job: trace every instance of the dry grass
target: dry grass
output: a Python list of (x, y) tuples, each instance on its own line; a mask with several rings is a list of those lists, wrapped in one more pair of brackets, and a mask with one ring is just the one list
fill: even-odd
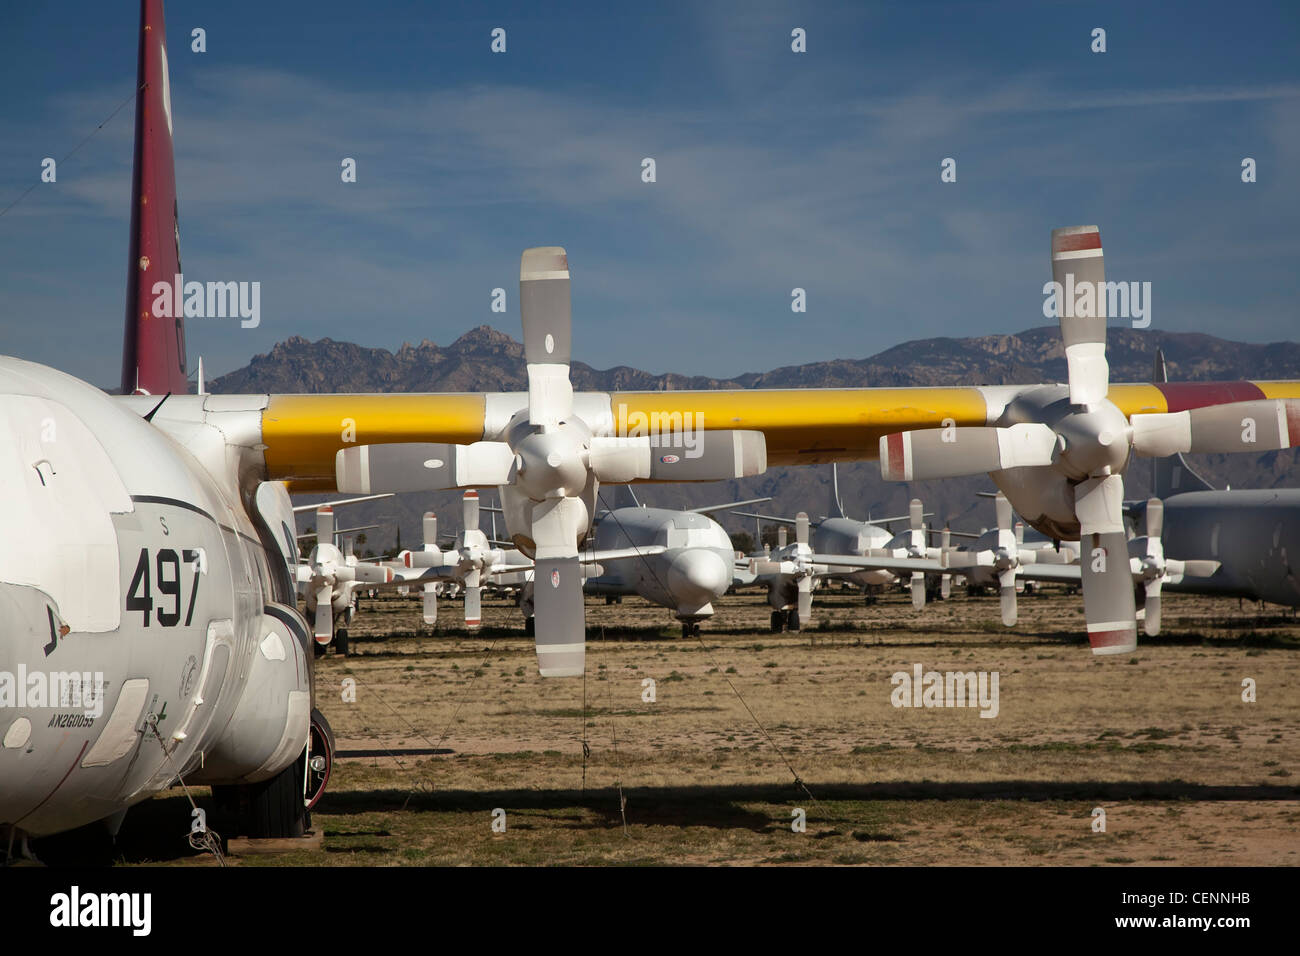
[[(634, 599), (613, 607), (589, 600), (587, 680), (541, 680), (515, 610), (505, 602), (485, 601), (483, 630), (472, 634), (456, 627), (460, 606), (446, 601), (437, 633), (420, 624), (418, 598), (369, 601), (351, 629), (354, 656), (317, 662), (318, 704), (333, 725), (341, 754), (329, 792), (313, 816), (326, 835), (324, 851), (245, 861), (250, 864), (829, 863), (982, 864), (1054, 863), (1289, 864), (1300, 861), (1300, 779), (1300, 626), (1288, 615), (1261, 617), (1231, 601), (1169, 596), (1163, 637), (1145, 640), (1131, 659), (1094, 659), (1081, 639), (1080, 599), (1057, 593), (1022, 596), (1019, 628), (1000, 627), (996, 599), (955, 598), (915, 613), (903, 594), (887, 594), (872, 608), (852, 593), (818, 592), (819, 626), (799, 634), (769, 634), (766, 605), (753, 593), (726, 598), (700, 641), (683, 641), (669, 613)], [(976, 710), (894, 708), (890, 675), (918, 663), (929, 669), (1000, 672), (1000, 712), (987, 720)], [(1099, 805), (1107, 811), (1107, 833), (1091, 832), (1091, 811)], [(807, 833), (791, 832), (791, 811), (807, 810)], [(492, 833), (491, 810), (506, 810), (506, 833)], [(340, 700), (344, 677), (356, 680), (356, 703)], [(1242, 702), (1242, 680), (1258, 683), (1258, 702)], [(643, 701), (644, 679), (656, 681), (656, 701)], [(626, 832), (619, 811), (619, 787), (626, 799)]]

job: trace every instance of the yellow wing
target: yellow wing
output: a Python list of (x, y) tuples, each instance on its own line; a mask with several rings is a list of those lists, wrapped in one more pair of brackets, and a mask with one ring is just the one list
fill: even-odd
[[(958, 426), (987, 425), (1014, 393), (1039, 386), (952, 387), (619, 392), (608, 394), (612, 423), (669, 422), (691, 413), (696, 429), (756, 429), (766, 435), (769, 466), (876, 459), (881, 436), (896, 431), (941, 427), (948, 418)], [(484, 394), (433, 393), (421, 394), (272, 395), (263, 414), (262, 430), (268, 479), (288, 480), (292, 492), (335, 491), (334, 454), (348, 445), (395, 442), (469, 443), (484, 439), (488, 405)], [(1163, 412), (1257, 398), (1300, 398), (1300, 381), (1277, 382), (1113, 384), (1108, 396), (1126, 416), (1140, 412)]]

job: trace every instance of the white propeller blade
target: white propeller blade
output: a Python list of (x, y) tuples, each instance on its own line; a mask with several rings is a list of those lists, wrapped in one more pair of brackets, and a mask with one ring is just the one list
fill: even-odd
[(539, 558), (536, 563), (533, 598), (534, 602), (536, 649), (540, 673), (544, 677), (582, 676), (585, 668), (585, 627), (581, 567), (575, 556), (560, 558)]
[(1045, 424), (1027, 423), (1004, 427), (965, 427), (907, 431), (881, 436), (879, 453), (882, 478), (891, 481), (908, 481), (970, 476), (998, 470), (1051, 464), (1057, 441), (1055, 432)]
[(333, 545), (334, 531), (335, 527), (333, 509), (328, 505), (324, 505), (317, 508), (316, 514), (317, 522), (317, 545), (324, 544)]
[(464, 609), (464, 622), (467, 627), (473, 629), (479, 627), (481, 622), (481, 575), (479, 569), (472, 569), (466, 575), (465, 580)]
[(1106, 357), (1106, 300), (1104, 282), (1104, 256), (1098, 227), (1094, 225), (1053, 229), (1051, 240), (1052, 273), (1058, 294), (1057, 304), (1059, 325), (1066, 353), (1071, 404), (1081, 406), (1091, 406), (1104, 400), (1108, 393), (1109, 372)]
[(332, 605), (333, 587), (328, 584), (317, 589), (315, 597), (314, 636), (318, 643), (327, 644), (332, 640), (333, 632), (333, 610)]
[(572, 412), (573, 396), (569, 373), (571, 354), (571, 317), (570, 278), (566, 251), (560, 247), (538, 247), (526, 250), (521, 257), (520, 284), (520, 303), (529, 386), (529, 422), (538, 426), (553, 426), (567, 419)]
[(1007, 626), (1012, 626), (1017, 622), (1018, 616), (1016, 584), (1016, 570), (1014, 567), (998, 573), (1000, 604), (1003, 624)]
[(1086, 479), (1076, 489), (1076, 513), (1080, 521), (1082, 546), (1080, 558), (1085, 614), (1090, 643), (1095, 654), (1128, 654), (1136, 649), (1136, 611), (1126, 537), (1122, 518), (1123, 482), (1119, 474)]
[(483, 441), (467, 445), (440, 443), (393, 443), (353, 446), (339, 450), (335, 457), (336, 484), (340, 491), (367, 493), (374, 491), (407, 492), (502, 485), (510, 482), (514, 456), (507, 443)]
[(422, 615), (424, 623), (432, 625), (436, 624), (438, 603), (437, 598), (437, 583), (429, 582), (423, 585), (422, 608)]
[(1300, 399), (1274, 399), (1239, 402), (1169, 413), (1134, 414), (1130, 420), (1133, 431), (1133, 446), (1136, 453), (1146, 457), (1164, 457), (1179, 453), (1228, 453), (1281, 450), (1300, 444)]
[(712, 481), (754, 476), (766, 470), (766, 451), (765, 436), (762, 432), (743, 430), (715, 430), (698, 433), (694, 442), (688, 447), (684, 442), (661, 437), (652, 442), (649, 436), (614, 437), (598, 436), (591, 439), (589, 458), (592, 471), (601, 483), (618, 484), (641, 480), (670, 481)]
[(465, 493), (462, 500), (462, 509), (463, 527), (466, 531), (479, 529), (480, 517), (479, 496), (476, 491), (470, 490)]

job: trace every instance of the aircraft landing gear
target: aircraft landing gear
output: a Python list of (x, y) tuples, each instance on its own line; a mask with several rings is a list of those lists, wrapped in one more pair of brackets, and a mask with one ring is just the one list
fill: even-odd
[(331, 727), (323, 714), (319, 710), (313, 709), (311, 716), (307, 769), (307, 780), (304, 798), (308, 812), (314, 807), (324, 792), (330, 778), (335, 748), (335, 742)]
[(693, 622), (683, 621), (681, 627), (682, 639), (687, 640), (699, 637), (700, 633), (700, 626), (698, 622)]
[(793, 632), (799, 632), (801, 625), (797, 608), (790, 608), (785, 613), (785, 619), (786, 629)]
[(347, 657), (348, 656), (350, 644), (348, 631), (345, 627), (344, 629), (338, 629), (335, 633), (333, 642), (335, 646), (337, 655)]
[(300, 757), (274, 777), (257, 783), (242, 785), (218, 785), (212, 787), (212, 796), (221, 817), (216, 827), (227, 836), (243, 835), (253, 838), (284, 838), (301, 837), (310, 828), (310, 815), (304, 799), (304, 782), (307, 778), (306, 769), (307, 750), (305, 748)]
[(770, 628), (773, 633), (780, 633), (784, 628), (786, 617), (785, 611), (775, 610), (771, 613), (770, 624)]
[(212, 795), (217, 815), (216, 828), (227, 836), (243, 835), (252, 838), (291, 838), (303, 836), (311, 827), (310, 811), (322, 796), (331, 775), (335, 746), (332, 730), (321, 711), (313, 709), (309, 724), (310, 744), (293, 763), (270, 779), (253, 784), (212, 786)]

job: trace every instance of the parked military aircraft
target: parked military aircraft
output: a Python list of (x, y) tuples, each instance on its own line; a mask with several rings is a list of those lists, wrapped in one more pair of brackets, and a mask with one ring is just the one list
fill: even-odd
[[(154, 312), (156, 292), (181, 277), (167, 54), (161, 0), (141, 0), (133, 189), (122, 395), (116, 398), (60, 372), (10, 357), (0, 358), (0, 483), (15, 538), (34, 547), (0, 549), (0, 825), (25, 838), (112, 817), (177, 779), (212, 785), (221, 802), (245, 807), (246, 832), (264, 836), (300, 833), (329, 773), (329, 730), (313, 712), (311, 637), (293, 602), (296, 549), (286, 491), (369, 493), (500, 486), (509, 537), (536, 562), (537, 650), (543, 676), (581, 675), (585, 659), (579, 544), (589, 531), (600, 484), (745, 477), (767, 466), (874, 458), (884, 438), (886, 471), (904, 476), (988, 470), (1037, 527), (1090, 536), (1084, 586), (1090, 633), (1099, 651), (1120, 652), (1133, 643), (1131, 590), (1122, 600), (1100, 558), (1115, 550), (1123, 467), (1131, 447), (1144, 455), (1237, 447), (1243, 414), (1255, 424), (1249, 450), (1288, 446), (1299, 433), (1300, 382), (1107, 386), (1103, 321), (1062, 319), (1071, 386), (573, 393), (568, 368), (571, 348), (568, 257), (558, 246), (526, 250), (521, 260), (521, 310), (529, 384), (527, 393), (364, 395), (188, 395), (183, 320)], [(102, 675), (102, 713), (91, 717), (43, 697), (18, 699), (16, 675), (49, 671)], [(1062, 255), (1101, 256), (1095, 228), (1058, 231)], [(943, 435), (962, 435), (952, 452)]]
[[(1185, 578), (1165, 585), (1170, 591), (1241, 597), (1293, 607), (1300, 607), (1300, 489), (1217, 490), (1196, 473), (1180, 453), (1153, 462), (1153, 494), (1162, 501), (1163, 553), (1171, 559), (1210, 558), (1222, 565), (1216, 574), (1207, 578)], [(1154, 380), (1165, 384), (1167, 377), (1164, 355), (1157, 350)], [(1243, 430), (1248, 427), (1244, 418), (1239, 424)]]
[[(890, 585), (896, 578), (896, 572), (870, 567), (852, 568), (811, 563), (807, 556), (814, 552), (826, 555), (859, 556), (884, 553), (883, 549), (896, 537), (887, 525), (906, 516), (860, 521), (847, 518), (839, 495), (837, 467), (832, 463), (828, 513), (815, 523), (809, 519), (806, 536), (801, 541), (798, 519), (743, 512), (736, 514), (781, 525), (776, 550), (750, 556), (748, 582), (765, 587), (772, 610), (770, 625), (773, 631), (797, 630), (811, 622), (812, 593), (825, 579), (844, 579), (864, 587)], [(796, 541), (788, 542), (787, 526), (796, 528)]]
[[(438, 528), (436, 514), (426, 511), (423, 520), (424, 544), (422, 551), (402, 551), (394, 579), (405, 583), (423, 583), (423, 612), (425, 624), (436, 623), (438, 597), (444, 587), (453, 586), (465, 592), (465, 625), (472, 629), (481, 624), (481, 599), (483, 588), (492, 585), (514, 589), (525, 620), (525, 630), (531, 634), (535, 629), (535, 562), (510, 544), (490, 539), (480, 529), (480, 506), (478, 492), (471, 490), (463, 495), (463, 526), (447, 550), (437, 545)], [(610, 582), (606, 567), (631, 562), (652, 561), (668, 550), (666, 545), (654, 542), (623, 546), (601, 547), (594, 537), (588, 539), (578, 558), (584, 586), (596, 576)]]
[(648, 508), (640, 504), (628, 486), (617, 487), (611, 508), (598, 514), (590, 544), (600, 553), (620, 550), (633, 552), (629, 557), (599, 559), (604, 573), (585, 580), (586, 593), (612, 596), (634, 594), (673, 611), (681, 622), (683, 639), (698, 635), (701, 621), (714, 615), (713, 603), (735, 584), (736, 553), (727, 532), (708, 514), (771, 499), (763, 498), (684, 510)]
[(1012, 523), (1013, 515), (1011, 504), (1001, 491), (995, 494), (996, 528), (983, 533), (970, 544), (947, 553), (946, 566), (954, 573), (961, 573), (972, 587), (995, 587), (999, 592), (1003, 623), (1010, 627), (1017, 622), (1017, 595), (1027, 576), (1025, 569), (1031, 565), (1068, 565), (1078, 561), (1078, 548), (1071, 542), (1053, 542), (1044, 537), (1027, 540), (1024, 525), (1020, 522)]
[[(862, 556), (884, 548), (896, 537), (890, 526), (894, 522), (908, 520), (909, 516), (897, 516), (861, 521), (849, 518), (845, 513), (839, 492), (837, 466), (832, 462), (831, 469), (830, 499), (826, 515), (815, 521), (810, 520), (811, 537), (808, 544), (818, 553)], [(896, 576), (891, 572), (867, 569), (831, 576), (847, 578), (860, 585), (885, 585), (893, 582)], [(771, 515), (737, 512), (738, 516), (749, 517), (790, 527), (797, 525), (795, 519)], [(789, 548), (788, 541), (780, 541), (778, 547)]]
[(0, 481), (10, 533), (31, 546), (0, 555), (0, 823), (8, 853), (25, 849), (26, 840), (103, 819), (115, 830), (128, 807), (183, 777), (191, 784), (211, 784), (218, 802), (237, 811), (241, 830), (256, 836), (300, 834), (330, 772), (331, 734), (313, 704), (311, 639), (296, 606), (293, 572), (297, 559), (292, 507), (284, 483), (268, 481), (250, 425), (257, 416), (257, 401), (200, 394), (178, 402), (188, 388), (182, 322), (151, 315), (151, 281), (180, 273), (165, 34), (160, 0), (141, 0), (131, 235), (122, 384), (139, 397), (116, 398), (56, 370), (0, 356)]
[(336, 619), (342, 615), (348, 624), (355, 613), (357, 591), (362, 588), (386, 584), (394, 580), (393, 570), (379, 563), (358, 560), (352, 550), (351, 539), (341, 549), (336, 542), (339, 534), (335, 527), (334, 508), (386, 496), (368, 496), (364, 498), (321, 504), (316, 506), (302, 506), (298, 509), (314, 507), (316, 516), (316, 543), (306, 561), (296, 566), (296, 580), (302, 592), (306, 609), (313, 619), (314, 652), (319, 655), (333, 641), (338, 653), (347, 655), (349, 636), (346, 628), (335, 629)]

